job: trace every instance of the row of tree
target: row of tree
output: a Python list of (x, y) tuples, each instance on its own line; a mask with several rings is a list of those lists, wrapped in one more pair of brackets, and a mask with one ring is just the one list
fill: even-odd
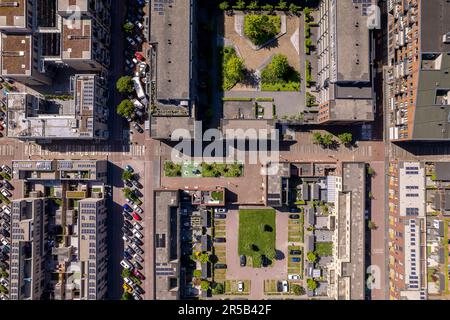
[(230, 5), (229, 1), (224, 1), (219, 4), (219, 8), (224, 11), (227, 11), (232, 9), (240, 11), (247, 10), (254, 11), (261, 10), (271, 12), (275, 10), (284, 11), (289, 11), (293, 14), (298, 14), (302, 7), (293, 3), (288, 4), (288, 1), (280, 0), (277, 5), (274, 5), (267, 3), (261, 6), (258, 0), (251, 0), (247, 4), (245, 0), (237, 0), (234, 5)]

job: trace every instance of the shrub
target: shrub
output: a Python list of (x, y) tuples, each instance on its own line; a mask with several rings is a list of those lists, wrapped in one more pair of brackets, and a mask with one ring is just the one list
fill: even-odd
[(209, 289), (210, 287), (210, 282), (206, 280), (202, 280), (200, 285), (202, 290), (205, 291)]
[(270, 13), (273, 12), (274, 8), (273, 5), (267, 4), (263, 5), (261, 8), (262, 10), (270, 12)]
[(292, 289), (292, 293), (293, 291), (294, 295), (304, 295), (305, 293), (305, 289), (301, 286), (297, 284), (293, 284), (291, 287)]
[(224, 1), (220, 3), (219, 6), (220, 10), (226, 11), (227, 10), (231, 7), (230, 6), (228, 2), (229, 1)]
[(124, 31), (128, 33), (131, 33), (133, 31), (134, 27), (134, 25), (130, 22), (126, 23), (123, 26)]
[(224, 292), (224, 287), (222, 283), (215, 283), (215, 285), (214, 285), (212, 290), (213, 294), (223, 294)]
[(129, 76), (122, 76), (117, 80), (116, 85), (117, 90), (121, 93), (129, 93), (133, 92), (134, 88), (133, 82), (131, 77)]
[(238, 0), (234, 6), (233, 5), (233, 9), (238, 10), (244, 10), (246, 6), (245, 1), (243, 0)]
[(280, 0), (276, 7), (277, 10), (284, 11), (288, 9), (288, 6), (286, 1), (282, 0)]
[(135, 107), (133, 103), (128, 99), (125, 99), (121, 101), (121, 102), (117, 107), (117, 114), (124, 117), (131, 117), (135, 110)]
[(170, 161), (166, 161), (164, 164), (164, 172), (166, 177), (178, 177), (182, 175), (181, 168), (182, 170), (181, 164), (176, 164)]
[(307, 279), (307, 285), (308, 289), (312, 291), (316, 289), (318, 287), (318, 283), (315, 280), (311, 279)]
[(131, 180), (133, 176), (133, 175), (130, 171), (126, 170), (125, 169), (122, 173), (122, 180)]
[(369, 221), (368, 222), (368, 228), (371, 230), (375, 230), (379, 227), (371, 220)]
[(310, 93), (311, 92), (306, 92), (306, 106), (308, 107), (312, 107), (316, 105), (316, 100), (315, 96)]
[(201, 278), (202, 273), (201, 270), (196, 269), (195, 271), (194, 269), (193, 276), (196, 278)]
[(343, 134), (339, 134), (338, 137), (342, 144), (347, 145), (351, 144), (352, 140), (353, 142), (353, 137), (351, 133), (341, 133)]
[(233, 47), (226, 47), (221, 50), (222, 60), (222, 88), (224, 91), (230, 89), (238, 82), (243, 80), (245, 75), (245, 70), (244, 61), (238, 57)]
[(251, 1), (247, 6), (247, 9), (250, 10), (257, 10), (259, 9), (259, 5), (258, 0), (253, 0), (255, 1)]
[(317, 259), (317, 255), (313, 252), (311, 251), (307, 253), (307, 257), (308, 261), (313, 262), (315, 262)]
[(129, 293), (125, 291), (121, 297), (121, 300), (132, 300), (132, 295)]
[(300, 6), (297, 5), (293, 3), (291, 3), (289, 7), (289, 10), (292, 14), (297, 15), (300, 11)]
[(254, 14), (246, 15), (244, 19), (244, 32), (247, 37), (256, 45), (261, 45), (265, 43), (276, 36), (280, 32), (281, 26), (281, 20), (279, 16), (260, 15)]

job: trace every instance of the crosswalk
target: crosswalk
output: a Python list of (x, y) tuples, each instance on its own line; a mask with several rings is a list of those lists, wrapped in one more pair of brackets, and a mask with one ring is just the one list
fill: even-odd
[(1, 145), (0, 146), (0, 156), (12, 156), (14, 153), (14, 146), (10, 145), (3, 144)]
[(145, 154), (145, 149), (146, 151), (145, 145), (123, 145), (122, 148), (122, 154), (128, 156), (144, 156)]

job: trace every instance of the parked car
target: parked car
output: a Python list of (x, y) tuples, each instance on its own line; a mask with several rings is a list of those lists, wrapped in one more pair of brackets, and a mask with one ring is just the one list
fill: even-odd
[(216, 207), (215, 212), (220, 213), (226, 213), (227, 211), (227, 209), (225, 208), (217, 208)]
[(222, 237), (216, 237), (215, 239), (214, 237), (214, 242), (222, 243), (226, 242), (226, 239)]
[(133, 232), (134, 236), (140, 239), (142, 239), (144, 237), (142, 233), (135, 229), (133, 229)]
[(297, 257), (292, 257), (291, 260), (291, 262), (300, 262), (301, 260), (301, 258)]
[(143, 42), (143, 40), (139, 35), (135, 35), (135, 40), (138, 42), (136, 43), (140, 43), (139, 44)]
[(133, 235), (133, 234), (128, 228), (124, 227), (121, 228), (121, 229), (124, 234), (130, 237), (134, 236)]
[(132, 287), (136, 292), (140, 294), (144, 294), (145, 292), (139, 285), (134, 283), (132, 286)]
[(124, 226), (128, 228), (128, 229), (132, 229), (133, 227), (133, 226), (128, 220), (124, 220)]
[(132, 242), (132, 239), (126, 235), (124, 234), (122, 237), (122, 238), (125, 242), (130, 243)]
[(133, 256), (135, 260), (141, 263), (145, 262), (144, 261), (144, 259), (138, 254), (136, 254)]
[(12, 195), (7, 189), (3, 188), (1, 190), (1, 194), (6, 197), (11, 197)]
[(132, 256), (135, 254), (136, 254), (136, 252), (132, 247), (128, 246), (127, 247), (125, 250), (127, 252)]
[(127, 220), (131, 220), (135, 217), (131, 215), (130, 214), (130, 213), (126, 211), (123, 211), (122, 213), (125, 219), (126, 218)]
[(240, 265), (241, 267), (245, 267), (246, 265), (246, 256), (244, 255), (240, 255)]
[(2, 213), (1, 218), (7, 222), (9, 223), (10, 221), (10, 216), (8, 214)]
[(144, 252), (139, 246), (133, 243), (132, 245), (131, 243), (131, 247), (135, 252), (139, 254), (143, 254)]
[(140, 207), (136, 204), (134, 204), (133, 207), (134, 211), (139, 214), (142, 214), (143, 212), (142, 208)]
[(220, 263), (216, 263), (214, 266), (215, 269), (227, 269), (227, 264)]
[(137, 21), (136, 20), (135, 24), (138, 28), (142, 30), (144, 27), (144, 26), (141, 22)]
[(289, 217), (291, 219), (298, 219), (301, 217), (297, 214), (290, 214)]
[(124, 282), (130, 286), (132, 286), (134, 283), (130, 278), (126, 277), (124, 278)]
[(132, 217), (133, 219), (137, 221), (141, 221), (142, 219), (138, 214), (134, 213), (133, 212)]
[(289, 211), (292, 213), (295, 213), (300, 212), (300, 209), (296, 208), (297, 207), (292, 207), (292, 209), (291, 207)]
[(7, 205), (3, 205), (2, 208), (2, 212), (3, 212), (9, 215), (11, 214), (11, 208)]
[(8, 237), (9, 239), (10, 235), (10, 234), (8, 230), (4, 228), (3, 228), (1, 229), (0, 230), (0, 234), (4, 236), (4, 237)]
[(134, 260), (133, 265), (134, 267), (140, 270), (144, 269), (143, 268), (143, 267), (139, 262), (135, 261)]
[(127, 36), (126, 39), (132, 46), (135, 46), (137, 43), (129, 36)]
[(142, 240), (136, 237), (133, 237), (132, 239), (134, 243), (140, 246), (142, 246), (144, 244)]
[(10, 190), (14, 190), (14, 187), (10, 184), (12, 183), (10, 183), (6, 180), (3, 181), (3, 185), (6, 189)]
[(128, 269), (133, 269), (133, 265), (127, 260), (123, 259), (125, 260), (121, 260), (120, 264), (123, 268)]
[(134, 170), (130, 165), (126, 165), (125, 168), (125, 170), (130, 171), (132, 174), (134, 171)]
[(132, 211), (133, 213), (133, 209), (127, 204), (124, 204), (123, 206), (124, 210), (131, 213)]
[(239, 281), (238, 284), (238, 292), (243, 292), (244, 290), (244, 283), (241, 281)]
[(126, 251), (124, 251), (123, 254), (123, 256), (125, 259), (132, 260), (132, 256)]
[(12, 172), (11, 168), (10, 167), (6, 165), (2, 165), (0, 168), (5, 172), (10, 175)]
[(290, 254), (293, 255), (300, 255), (301, 254), (301, 250), (290, 250)]
[(286, 293), (287, 292), (289, 291), (288, 282), (285, 280), (284, 279), (281, 283), (282, 288), (282, 292)]
[(126, 292), (131, 293), (133, 292), (133, 289), (128, 284), (124, 283), (123, 286), (123, 288)]
[(141, 224), (137, 222), (134, 222), (133, 225), (136, 230), (142, 230), (143, 228)]
[[(139, 126), (136, 122), (133, 126), (138, 133), (143, 133), (144, 131), (141, 126)], [(137, 114), (139, 111), (136, 111)]]
[(142, 184), (135, 180), (132, 180), (132, 184), (136, 187), (140, 189), (143, 187)]
[(134, 205), (134, 201), (130, 200), (132, 199), (126, 198), (125, 199), (128, 205), (133, 206)]
[(136, 292), (135, 291), (132, 295), (135, 301), (136, 300), (142, 300), (143, 298)]
[(130, 188), (134, 187), (133, 186), (133, 185), (130, 181), (126, 180), (127, 181), (123, 181), (126, 186)]
[(299, 280), (300, 278), (300, 276), (296, 274), (289, 274), (288, 277), (289, 280)]
[(219, 213), (215, 213), (214, 216), (214, 218), (219, 219), (226, 219), (226, 214)]
[(144, 56), (140, 53), (139, 52), (135, 52), (134, 56), (140, 61), (144, 61), (145, 60)]
[(6, 246), (10, 243), (9, 242), (6, 238), (2, 237), (0, 241), (1, 244), (5, 246)]
[(133, 274), (141, 280), (145, 280), (145, 276), (139, 271), (135, 269), (134, 271), (133, 269)]

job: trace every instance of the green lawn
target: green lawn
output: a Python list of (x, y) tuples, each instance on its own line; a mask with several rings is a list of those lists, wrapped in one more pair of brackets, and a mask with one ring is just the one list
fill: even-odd
[(276, 229), (275, 226), (275, 209), (243, 209), (239, 211), (239, 235), (238, 254), (243, 254), (252, 258), (253, 267), (261, 267), (261, 256), (264, 255), (270, 259), (273, 259), (275, 252)]
[(288, 81), (290, 82), (280, 83), (261, 83), (261, 91), (300, 91), (300, 82), (296, 81)]
[(304, 224), (303, 226), (304, 215), (303, 213), (299, 213), (300, 217), (299, 219), (289, 219), (288, 224), (288, 241), (291, 242), (299, 242), (303, 243), (303, 232)]
[(333, 251), (333, 243), (331, 242), (324, 242), (320, 243), (316, 243), (315, 248), (315, 252), (316, 252), (318, 256), (331, 256)]
[[(303, 251), (301, 247), (299, 246), (288, 246), (288, 274), (297, 274), (301, 276), (302, 279), (303, 277), (303, 271), (302, 273), (303, 267)], [(292, 250), (299, 250), (301, 251), (300, 255), (291, 255), (290, 252)], [(293, 257), (298, 257), (302, 260), (299, 262), (292, 262), (291, 259)]]

